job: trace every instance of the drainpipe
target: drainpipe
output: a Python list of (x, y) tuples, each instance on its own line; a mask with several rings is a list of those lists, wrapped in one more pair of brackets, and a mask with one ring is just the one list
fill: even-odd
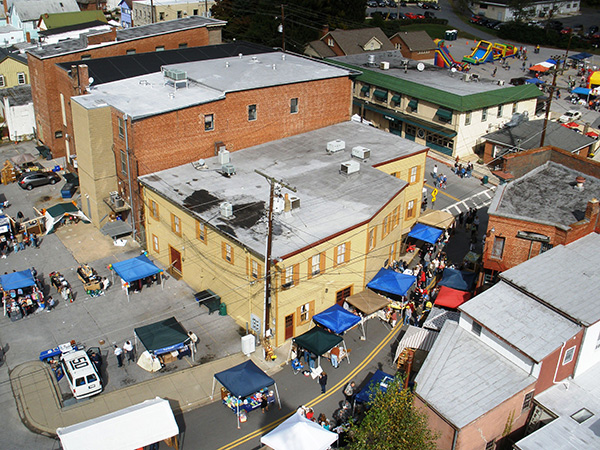
[(564, 349), (566, 345), (566, 341), (562, 343), (560, 351), (559, 356), (555, 370), (555, 373), (553, 379), (553, 384), (558, 384), (558, 382), (556, 380), (556, 378), (558, 371), (559, 366), (562, 359), (562, 354)]
[(136, 230), (135, 225), (136, 217), (135, 210), (133, 202), (132, 184), (130, 168), (130, 149), (128, 139), (128, 127), (127, 114), (123, 114), (124, 126), (124, 133), (126, 149), (127, 161), (128, 188), (129, 192), (129, 202), (131, 209), (131, 214), (132, 236), (133, 240), (137, 239), (136, 238)]

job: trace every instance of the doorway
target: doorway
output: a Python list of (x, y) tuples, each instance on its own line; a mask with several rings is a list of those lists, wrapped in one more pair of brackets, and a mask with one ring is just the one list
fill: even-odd
[(348, 286), (348, 287), (336, 292), (336, 302), (339, 306), (343, 306), (344, 302), (345, 302), (346, 298), (352, 295), (352, 286)]
[(170, 259), (169, 264), (169, 272), (172, 276), (178, 280), (182, 278), (182, 265), (181, 256), (180, 252), (173, 248), (174, 247), (169, 246), (169, 255)]
[(294, 313), (291, 314), (285, 317), (285, 336), (284, 340), (286, 340), (291, 339), (294, 335)]

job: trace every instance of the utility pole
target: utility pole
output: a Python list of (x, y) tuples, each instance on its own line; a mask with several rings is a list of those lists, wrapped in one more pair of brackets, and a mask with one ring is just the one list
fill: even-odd
[(264, 315), (263, 336), (268, 338), (267, 333), (270, 328), (271, 289), (272, 261), (272, 248), (273, 226), (273, 210), (275, 183), (294, 192), (297, 192), (295, 188), (282, 181), (269, 176), (259, 170), (255, 170), (256, 173), (264, 177), (270, 184), (269, 208), (268, 213), (268, 227), (266, 248), (265, 261), (265, 281), (264, 304)]
[(284, 53), (285, 51), (285, 29), (284, 18), (285, 20), (284, 13), (284, 4), (282, 4), (281, 7), (281, 16), (282, 23), (281, 21), (282, 27), (282, 49)]
[(548, 120), (549, 119), (550, 109), (553, 97), (555, 86), (556, 88), (556, 79), (558, 71), (557, 65), (555, 66), (552, 84), (550, 87), (549, 99), (546, 106), (545, 118), (544, 119), (543, 129), (540, 142), (540, 147), (543, 147), (545, 139)]
[(153, 0), (150, 0), (151, 14), (151, 22), (152, 24), (155, 23), (154, 10), (154, 4)]

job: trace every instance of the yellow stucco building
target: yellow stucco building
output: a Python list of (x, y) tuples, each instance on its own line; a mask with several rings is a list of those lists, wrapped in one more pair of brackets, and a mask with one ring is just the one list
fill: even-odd
[(284, 182), (296, 191), (280, 187), (275, 188), (272, 255), (273, 261), (269, 328), (278, 347), (287, 340), (308, 330), (312, 316), (362, 290), (388, 259), (398, 258), (403, 237), (419, 217), (427, 147), (359, 123), (346, 122), (314, 131), (238, 151), (232, 154), (224, 153), (200, 163), (190, 164), (140, 177), (143, 192), (147, 246), (150, 254), (197, 291), (209, 289), (221, 297), (231, 315), (242, 328), (247, 326), (262, 335), (265, 328), (265, 253), (270, 185), (265, 176)]

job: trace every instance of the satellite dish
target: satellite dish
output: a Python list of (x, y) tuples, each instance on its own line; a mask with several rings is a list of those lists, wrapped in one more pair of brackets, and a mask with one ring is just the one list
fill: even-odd
[(420, 61), (417, 65), (417, 70), (419, 71), (423, 71), (425, 68), (425, 64), (421, 62)]
[(89, 83), (90, 86), (94, 81), (94, 78), (93, 77), (89, 77), (88, 81)]
[(451, 70), (452, 73), (456, 73), (457, 71), (458, 70), (454, 67), (452, 67)]

